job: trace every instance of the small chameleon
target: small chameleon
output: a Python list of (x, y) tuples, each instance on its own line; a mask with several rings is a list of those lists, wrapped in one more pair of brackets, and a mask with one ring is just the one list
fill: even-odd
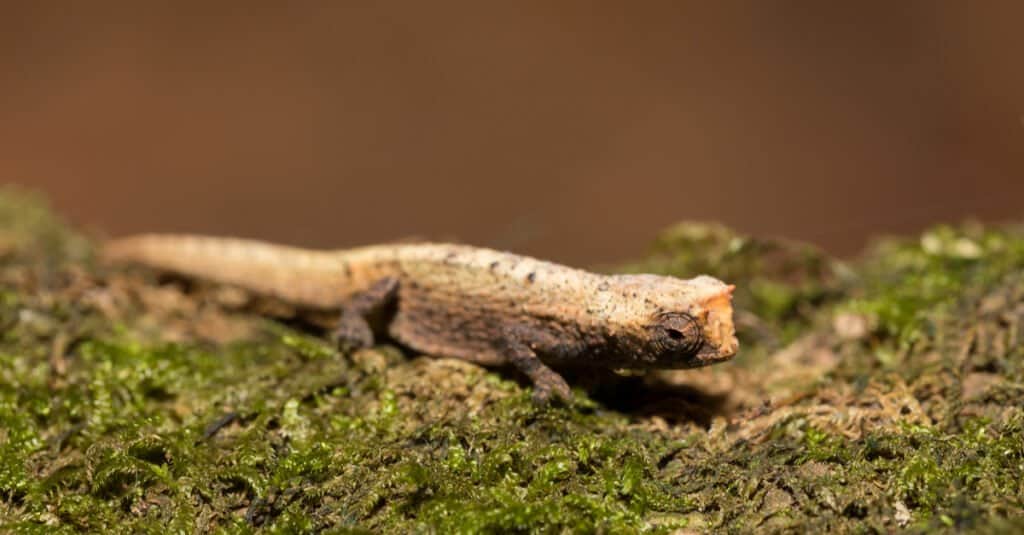
[(181, 235), (146, 234), (107, 242), (102, 254), (108, 262), (126, 262), (236, 286), (310, 309), (335, 310), (340, 314), (335, 341), (354, 349), (373, 345), (376, 332), (420, 353), (467, 360), (484, 365), (512, 364), (532, 381), (535, 401), (544, 404), (556, 397), (571, 400), (569, 384), (552, 367), (592, 366), (616, 369), (689, 368), (704, 366), (731, 359), (739, 349), (733, 326), (731, 298), (734, 287), (704, 274), (688, 280), (649, 274), (601, 275), (519, 255), (463, 245), (426, 243), (370, 246), (340, 251), (317, 251), (242, 239)]

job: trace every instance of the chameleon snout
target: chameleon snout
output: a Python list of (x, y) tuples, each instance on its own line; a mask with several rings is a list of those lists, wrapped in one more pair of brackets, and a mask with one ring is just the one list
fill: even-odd
[(725, 290), (705, 300), (703, 304), (705, 309), (702, 314), (703, 324), (704, 345), (698, 353), (698, 358), (703, 366), (731, 359), (738, 352), (739, 344), (735, 332), (731, 299), (735, 286), (729, 284)]

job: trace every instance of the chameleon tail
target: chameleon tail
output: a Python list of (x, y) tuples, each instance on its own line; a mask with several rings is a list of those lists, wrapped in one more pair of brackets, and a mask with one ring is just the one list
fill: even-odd
[(102, 259), (109, 263), (132, 263), (189, 276), (200, 277), (222, 283), (238, 285), (260, 293), (277, 297), (301, 305), (319, 308), (333, 308), (340, 305), (345, 287), (350, 286), (343, 259), (336, 252), (314, 251), (251, 240), (172, 234), (145, 234), (110, 241), (103, 247)]

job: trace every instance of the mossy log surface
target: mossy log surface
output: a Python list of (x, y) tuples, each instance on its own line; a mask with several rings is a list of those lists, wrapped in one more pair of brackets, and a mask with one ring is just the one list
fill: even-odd
[(664, 232), (645, 259), (614, 269), (691, 276), (704, 271), (735, 284), (742, 352), (731, 362), (700, 370), (569, 378), (577, 401), (572, 406), (539, 409), (531, 404), (529, 387), (514, 372), (402, 352), (388, 345), (347, 355), (328, 345), (315, 327), (281, 304), (261, 302), (237, 290), (172, 279), (141, 270), (106, 270), (93, 262), (94, 240), (64, 224), (31, 195), (7, 190), (0, 197), (0, 532), (410, 532), (465, 533), (545, 532), (836, 532), (950, 531), (1019, 532), (1024, 529), (1024, 234), (1016, 227), (941, 226), (915, 238), (882, 240), (856, 261), (841, 263), (804, 244), (750, 239), (713, 225), (681, 224)]

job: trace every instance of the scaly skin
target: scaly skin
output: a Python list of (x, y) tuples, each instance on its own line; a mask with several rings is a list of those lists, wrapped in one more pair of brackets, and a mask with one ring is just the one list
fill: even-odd
[(338, 310), (342, 313), (336, 338), (349, 346), (364, 347), (375, 342), (367, 317), (385, 316), (384, 332), (397, 342), (423, 353), (459, 358), (487, 365), (513, 364), (533, 380), (537, 402), (547, 402), (553, 394), (569, 400), (569, 386), (550, 366), (597, 366), (609, 368), (697, 368), (730, 359), (738, 349), (732, 321), (731, 287), (707, 275), (687, 280), (655, 275), (600, 275), (505, 252), (452, 244), (379, 245), (340, 251), (314, 251), (247, 240), (179, 235), (144, 235), (112, 241), (103, 250), (107, 261), (128, 262), (234, 285), (309, 308)]

